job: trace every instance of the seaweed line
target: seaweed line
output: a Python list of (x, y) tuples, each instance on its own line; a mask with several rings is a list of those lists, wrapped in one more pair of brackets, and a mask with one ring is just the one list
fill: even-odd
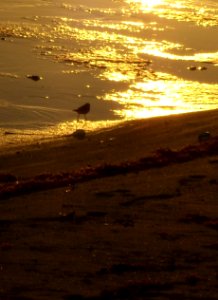
[(34, 192), (58, 188), (88, 181), (95, 179), (125, 174), (133, 172), (138, 172), (154, 168), (161, 168), (169, 165), (187, 162), (199, 158), (218, 154), (218, 136), (210, 139), (209, 141), (195, 145), (189, 145), (179, 150), (172, 150), (168, 148), (158, 149), (150, 156), (143, 157), (137, 160), (133, 160), (123, 161), (115, 164), (111, 163), (109, 164), (105, 163), (92, 167), (85, 167), (77, 170), (73, 170), (70, 172), (61, 172), (56, 174), (48, 173), (41, 174), (36, 176), (19, 181), (16, 180), (16, 176), (9, 174), (0, 174), (2, 179), (5, 175), (6, 178), (11, 178), (10, 182), (5, 183), (0, 185), (0, 199), (4, 199)]

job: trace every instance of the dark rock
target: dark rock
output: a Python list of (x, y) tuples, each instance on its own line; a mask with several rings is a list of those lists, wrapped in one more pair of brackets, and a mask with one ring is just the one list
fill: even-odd
[(38, 81), (43, 79), (41, 76), (37, 75), (29, 75), (25, 76), (29, 79), (30, 79), (34, 81)]

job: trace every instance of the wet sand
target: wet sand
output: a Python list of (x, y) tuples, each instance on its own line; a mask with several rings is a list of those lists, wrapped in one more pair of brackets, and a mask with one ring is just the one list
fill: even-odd
[[(217, 237), (218, 222), (217, 215), (217, 202), (218, 180), (217, 174), (218, 152), (217, 148), (218, 124), (218, 111), (208, 111), (146, 120), (132, 121), (104, 131), (88, 134), (84, 140), (77, 140), (72, 136), (64, 137), (56, 141), (17, 148), (0, 155), (0, 196), (0, 299), (206, 299), (217, 299), (217, 252), (218, 248)], [(211, 137), (206, 141), (198, 142), (198, 134), (209, 130)]]

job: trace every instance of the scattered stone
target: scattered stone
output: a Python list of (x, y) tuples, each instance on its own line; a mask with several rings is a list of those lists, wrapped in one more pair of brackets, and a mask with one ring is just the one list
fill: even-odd
[(16, 133), (10, 131), (6, 131), (5, 130), (4, 135), (11, 135)]
[(200, 71), (204, 71), (207, 70), (207, 67), (203, 66), (197, 66), (199, 67), (195, 66), (190, 66), (186, 68), (191, 71), (196, 71), (196, 70)]
[(191, 66), (187, 68), (188, 70), (193, 71), (197, 70), (197, 67), (195, 66)]
[(76, 215), (74, 211), (73, 212), (66, 214), (61, 213), (61, 212), (59, 213), (60, 221), (75, 221), (76, 217)]
[(205, 132), (203, 132), (199, 134), (198, 139), (199, 142), (201, 142), (209, 140), (211, 137), (211, 135), (209, 131)]
[(30, 79), (34, 81), (38, 81), (43, 79), (41, 76), (37, 75), (29, 75), (25, 76), (29, 79)]
[(201, 66), (197, 68), (199, 69), (197, 70), (203, 71), (207, 70), (207, 67), (203, 66)]
[(86, 134), (85, 130), (81, 129), (79, 129), (75, 131), (72, 135), (76, 138), (80, 140), (84, 139), (86, 135)]

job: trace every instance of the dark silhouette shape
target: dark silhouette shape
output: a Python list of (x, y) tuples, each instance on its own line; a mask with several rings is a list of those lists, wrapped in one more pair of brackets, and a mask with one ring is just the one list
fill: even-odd
[(34, 81), (38, 81), (44, 79), (40, 76), (36, 75), (27, 75), (26, 77)]
[(86, 114), (89, 113), (90, 109), (90, 103), (85, 103), (85, 104), (76, 109), (72, 110), (76, 112), (77, 112), (78, 115), (77, 120), (79, 120), (80, 115), (84, 115), (84, 119), (86, 119)]

